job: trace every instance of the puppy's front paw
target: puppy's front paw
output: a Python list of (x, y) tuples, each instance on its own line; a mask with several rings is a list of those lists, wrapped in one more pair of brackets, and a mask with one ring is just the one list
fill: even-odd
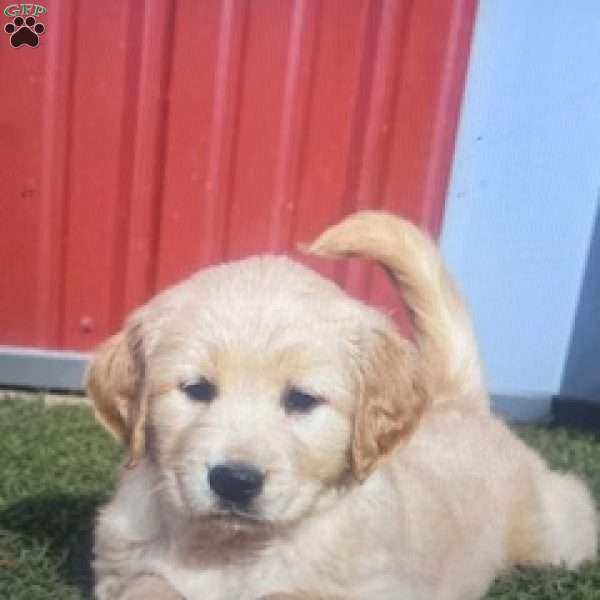
[(275, 593), (260, 597), (258, 600), (344, 600), (340, 597), (322, 596), (308, 595), (289, 593)]
[(311, 600), (306, 597), (295, 594), (279, 593), (273, 593), (275, 594), (270, 594), (266, 596), (262, 596), (259, 600)]
[(145, 574), (136, 577), (128, 582), (125, 588), (119, 597), (119, 600), (184, 600), (183, 596), (176, 592), (166, 580), (161, 577), (156, 575)]

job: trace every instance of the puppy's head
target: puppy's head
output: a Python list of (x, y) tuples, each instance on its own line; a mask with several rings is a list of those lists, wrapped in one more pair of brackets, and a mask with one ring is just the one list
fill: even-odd
[(211, 518), (217, 521), (281, 525), (298, 520), (316, 509), (350, 481), (366, 477), (378, 460), (412, 430), (424, 402), (418, 390), (414, 351), (384, 316), (345, 295), (336, 285), (284, 257), (258, 257), (209, 269), (162, 293), (131, 316), (123, 330), (99, 349), (89, 369), (87, 385), (100, 421), (129, 447), (131, 466), (143, 458), (156, 464), (163, 481), (160, 490), (173, 509), (191, 518)]

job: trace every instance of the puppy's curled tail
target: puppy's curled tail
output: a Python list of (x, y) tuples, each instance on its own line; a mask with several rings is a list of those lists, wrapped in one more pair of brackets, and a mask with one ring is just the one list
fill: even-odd
[(423, 361), (426, 383), (436, 405), (448, 399), (455, 406), (462, 405), (480, 411), (488, 411), (489, 404), (470, 316), (463, 300), (453, 283), (434, 242), (411, 223), (390, 213), (373, 211), (364, 211), (352, 215), (324, 232), (307, 250), (312, 254), (332, 258), (356, 256), (373, 260), (381, 264), (401, 291), (412, 320), (416, 342)]

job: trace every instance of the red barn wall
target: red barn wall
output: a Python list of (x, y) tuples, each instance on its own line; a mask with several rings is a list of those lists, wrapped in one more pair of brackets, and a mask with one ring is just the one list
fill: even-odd
[[(298, 241), (308, 241), (343, 215), (360, 208), (384, 208), (410, 218), (437, 235), (440, 226), (475, 10), (475, 0), (312, 0), (46, 1), (47, 14), (37, 17), (47, 27), (37, 48), (9, 46), (7, 34), (0, 44), (0, 344), (55, 349), (88, 349), (117, 329), (127, 313), (163, 287), (208, 264), (260, 252), (293, 252)], [(311, 264), (366, 300), (391, 309), (398, 304), (381, 275), (360, 263), (325, 264), (310, 260)]]

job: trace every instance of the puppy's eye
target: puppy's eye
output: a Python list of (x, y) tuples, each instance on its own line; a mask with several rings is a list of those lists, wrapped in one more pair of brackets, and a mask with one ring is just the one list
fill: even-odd
[(282, 402), (287, 413), (307, 413), (313, 410), (317, 406), (323, 402), (322, 398), (310, 394), (297, 388), (291, 387), (284, 392)]
[(218, 391), (216, 385), (206, 379), (202, 378), (198, 380), (190, 383), (181, 384), (180, 388), (187, 396), (190, 400), (207, 403), (211, 402), (216, 396)]

